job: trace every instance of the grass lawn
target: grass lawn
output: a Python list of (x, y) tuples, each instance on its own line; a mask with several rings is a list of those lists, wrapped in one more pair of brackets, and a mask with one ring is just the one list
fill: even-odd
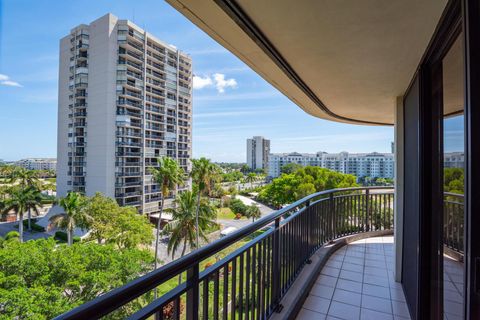
[[(218, 209), (217, 215), (217, 219), (222, 219), (226, 220), (231, 219), (231, 220), (235, 219), (235, 215), (230, 208), (226, 207), (225, 207)], [(246, 219), (246, 217), (242, 217), (241, 219)]]

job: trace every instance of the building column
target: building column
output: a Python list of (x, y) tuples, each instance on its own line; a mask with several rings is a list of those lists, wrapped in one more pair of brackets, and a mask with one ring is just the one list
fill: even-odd
[(394, 200), (394, 218), (395, 216), (394, 226), (395, 263), (394, 277), (397, 282), (401, 282), (402, 278), (402, 260), (403, 238), (403, 227), (404, 205), (404, 116), (403, 97), (397, 97), (395, 112), (394, 139), (394, 157), (395, 161), (394, 176), (395, 195)]

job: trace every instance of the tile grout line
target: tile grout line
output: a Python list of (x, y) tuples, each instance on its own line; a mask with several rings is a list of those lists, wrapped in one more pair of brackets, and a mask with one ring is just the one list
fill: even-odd
[(359, 320), (361, 319), (363, 299), (363, 290), (364, 280), (366, 256), (366, 241), (365, 239), (364, 248), (363, 264), (362, 273), (361, 291), (360, 300), (360, 305)]
[(347, 250), (348, 245), (347, 245), (343, 247), (345, 247), (345, 252), (343, 255), (342, 262), (339, 271), (339, 273), (336, 279), (333, 293), (332, 294), (332, 298), (331, 296), (330, 300), (326, 315), (328, 317), (330, 309), (333, 299), (333, 297), (337, 288), (338, 280), (340, 279), (340, 275), (343, 265), (343, 264), (345, 260), (346, 252), (346, 248)]

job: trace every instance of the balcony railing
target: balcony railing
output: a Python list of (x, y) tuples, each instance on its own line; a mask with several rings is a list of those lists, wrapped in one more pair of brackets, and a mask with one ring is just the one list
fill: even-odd
[[(393, 228), (393, 189), (385, 187), (338, 189), (320, 192), (306, 197), (255, 222), (227, 236), (190, 253), (123, 286), (105, 294), (58, 317), (57, 319), (97, 319), (119, 309), (124, 309), (132, 301), (142, 296), (138, 301), (143, 307), (128, 318), (130, 319), (145, 319), (153, 315), (160, 319), (190, 319), (247, 318), (268, 318), (278, 309), (279, 303), (315, 251), (328, 242), (347, 235), (376, 230), (388, 230)], [(143, 296), (167, 281), (185, 273), (186, 280), (151, 303), (146, 303)], [(200, 262), (213, 258), (223, 249), (238, 244), (246, 239), (251, 239), (216, 263), (200, 271)]]
[(463, 255), (464, 249), (464, 195), (460, 194), (450, 193), (444, 193), (444, 246), (457, 252)]

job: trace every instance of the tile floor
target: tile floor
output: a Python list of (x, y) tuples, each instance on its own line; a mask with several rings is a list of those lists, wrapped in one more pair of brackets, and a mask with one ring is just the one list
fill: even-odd
[(393, 278), (394, 258), (393, 236), (387, 236), (364, 239), (354, 242), (340, 249), (333, 254), (317, 279), (297, 318), (302, 320), (329, 319), (351, 319), (380, 320), (384, 319), (401, 320), (410, 319), (402, 288)]
[(459, 320), (463, 319), (463, 290), (464, 282), (463, 277), (464, 273), (463, 268), (463, 263), (459, 262), (444, 254), (444, 320)]

